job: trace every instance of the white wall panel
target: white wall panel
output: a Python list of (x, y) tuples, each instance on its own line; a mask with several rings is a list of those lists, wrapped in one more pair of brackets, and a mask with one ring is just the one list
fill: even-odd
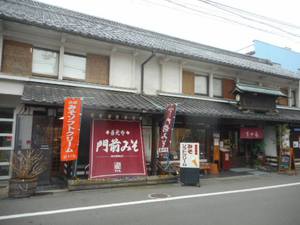
[(110, 76), (109, 81), (111, 86), (129, 88), (135, 88), (134, 80), (135, 76), (135, 74), (133, 64), (133, 55), (124, 53), (115, 52), (111, 54), (110, 61)]
[(277, 156), (276, 141), (276, 127), (274, 126), (266, 126), (264, 129), (264, 134), (265, 150), (265, 154), (268, 156)]
[(161, 84), (162, 91), (166, 92), (175, 93), (181, 93), (181, 75), (182, 77), (181, 67), (179, 63), (169, 62), (164, 62), (162, 65), (162, 86)]
[(145, 66), (144, 81), (144, 92), (145, 94), (154, 95), (156, 94), (158, 90), (160, 90), (161, 75), (161, 71), (160, 64), (156, 61), (158, 60), (153, 59), (153, 61), (151, 61)]

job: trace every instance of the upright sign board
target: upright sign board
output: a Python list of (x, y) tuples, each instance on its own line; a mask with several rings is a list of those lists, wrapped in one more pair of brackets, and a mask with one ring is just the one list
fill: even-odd
[(81, 117), (82, 105), (82, 99), (80, 98), (66, 98), (64, 104), (63, 125), (61, 143), (61, 161), (70, 161), (77, 160), (78, 158), (78, 151), (80, 132)]
[(199, 156), (200, 154), (199, 143), (180, 143), (180, 180), (183, 184), (188, 185), (199, 185), (200, 187), (199, 176), (200, 163)]
[(142, 134), (141, 122), (137, 121), (120, 121), (98, 120), (93, 120), (91, 131), (90, 160), (90, 165), (89, 178), (108, 178), (124, 176), (142, 176), (146, 175), (146, 171), (144, 149)]
[(195, 168), (199, 169), (200, 166), (199, 161), (199, 143), (180, 143), (180, 167), (183, 168)]
[(174, 125), (176, 113), (176, 104), (168, 104), (166, 108), (164, 123), (161, 129), (161, 133), (159, 141), (159, 145), (158, 149), (159, 159), (162, 160), (167, 156), (170, 150), (171, 140), (173, 127)]

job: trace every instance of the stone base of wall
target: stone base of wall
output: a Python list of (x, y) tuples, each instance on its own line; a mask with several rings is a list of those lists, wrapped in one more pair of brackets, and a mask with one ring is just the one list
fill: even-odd
[(134, 177), (129, 177), (117, 179), (111, 179), (113, 178), (107, 179), (82, 179), (68, 180), (68, 189), (71, 191), (79, 190), (96, 189), (110, 188), (121, 187), (137, 186), (146, 185), (167, 184), (168, 183), (177, 183), (178, 181), (178, 176), (170, 175), (160, 175), (158, 176)]

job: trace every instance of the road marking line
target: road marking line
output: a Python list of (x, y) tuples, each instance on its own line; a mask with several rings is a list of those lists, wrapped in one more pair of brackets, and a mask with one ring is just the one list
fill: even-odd
[(276, 189), (285, 187), (298, 186), (300, 185), (300, 182), (294, 182), (296, 183), (291, 183), (276, 185), (260, 187), (244, 189), (242, 189), (227, 191), (208, 193), (197, 194), (180, 196), (172, 197), (161, 199), (151, 199), (136, 201), (117, 203), (90, 206), (70, 208), (66, 209), (63, 209), (44, 211), (27, 213), (7, 215), (3, 216), (0, 216), (0, 221), (3, 220), (15, 219), (19, 218), (39, 216), (46, 215), (66, 213), (70, 212), (83, 211), (98, 209), (117, 207), (145, 204), (170, 201), (186, 199), (195, 198), (223, 195), (239, 193), (259, 191), (262, 190)]

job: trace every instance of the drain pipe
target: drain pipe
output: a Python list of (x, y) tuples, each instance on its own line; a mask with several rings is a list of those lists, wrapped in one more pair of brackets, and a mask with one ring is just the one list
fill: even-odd
[(144, 94), (144, 68), (145, 64), (146, 64), (156, 55), (154, 54), (156, 53), (152, 52), (151, 56), (146, 59), (141, 65), (141, 94)]

